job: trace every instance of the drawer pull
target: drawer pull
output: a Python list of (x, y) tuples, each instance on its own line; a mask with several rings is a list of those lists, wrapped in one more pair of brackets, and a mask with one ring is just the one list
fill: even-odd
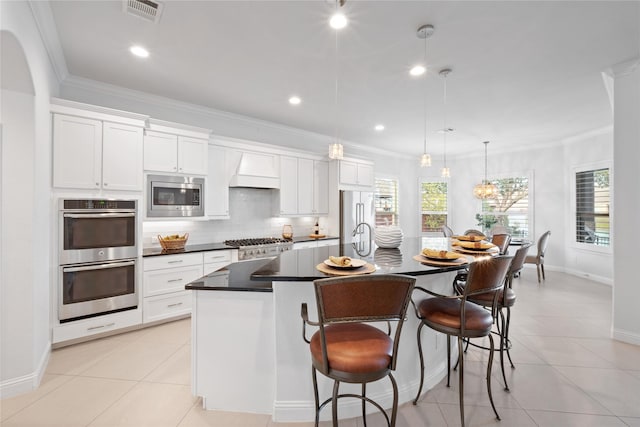
[(108, 327), (112, 327), (116, 324), (114, 323), (108, 323), (110, 324), (95, 326), (87, 328), (87, 331), (89, 331), (103, 328)]
[(167, 308), (175, 307), (179, 306), (183, 304), (182, 302), (177, 302), (179, 303), (175, 303), (167, 305)]
[(182, 278), (177, 278), (179, 279), (172, 279), (167, 281), (168, 283), (179, 282), (183, 280)]
[(175, 260), (171, 261), (168, 261), (169, 264), (180, 263), (181, 263), (185, 260)]

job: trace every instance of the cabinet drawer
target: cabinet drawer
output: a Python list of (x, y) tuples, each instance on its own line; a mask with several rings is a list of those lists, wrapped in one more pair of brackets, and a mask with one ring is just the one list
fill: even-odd
[(191, 311), (192, 296), (190, 291), (182, 291), (164, 295), (149, 297), (144, 299), (143, 312), (143, 323), (146, 323), (192, 313)]
[(208, 263), (217, 263), (224, 262), (231, 263), (232, 259), (232, 250), (221, 250), (219, 251), (211, 251), (203, 253), (203, 263), (207, 264)]
[(144, 271), (148, 271), (162, 269), (196, 265), (202, 265), (202, 253), (195, 253), (191, 254), (169, 255), (163, 255), (144, 258), (143, 264), (144, 266)]
[(142, 311), (139, 307), (138, 309), (109, 314), (87, 319), (75, 321), (60, 325), (54, 325), (52, 329), (52, 339), (53, 343), (57, 343), (91, 336), (114, 331), (120, 329), (137, 325), (142, 324)]
[(203, 271), (202, 264), (191, 266), (179, 267), (168, 269), (145, 271), (143, 275), (144, 290), (143, 295), (146, 297), (184, 290), (185, 285), (203, 276)]

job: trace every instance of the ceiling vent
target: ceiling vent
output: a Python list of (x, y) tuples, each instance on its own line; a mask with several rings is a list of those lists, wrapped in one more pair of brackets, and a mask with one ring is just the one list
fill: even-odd
[(159, 20), (163, 9), (163, 5), (162, 3), (150, 0), (123, 0), (123, 10), (124, 12), (144, 19), (151, 22), (157, 23)]

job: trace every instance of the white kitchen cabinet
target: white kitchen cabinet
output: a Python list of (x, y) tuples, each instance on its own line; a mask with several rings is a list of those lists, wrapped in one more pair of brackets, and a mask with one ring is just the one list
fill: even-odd
[(335, 238), (336, 239), (322, 239), (299, 242), (294, 243), (293, 249), (295, 250), (309, 248), (315, 248), (336, 245), (339, 243), (339, 239)]
[(227, 152), (225, 147), (210, 145), (208, 147), (208, 173), (205, 188), (206, 195), (205, 200), (205, 208), (207, 216), (212, 219), (226, 219), (230, 217), (229, 208), (229, 176), (226, 168), (227, 162), (226, 163)]
[(146, 131), (144, 138), (144, 169), (150, 171), (171, 172), (194, 175), (207, 175), (208, 141), (209, 140), (151, 131)]
[(374, 187), (374, 173), (372, 164), (348, 160), (339, 160), (339, 181), (341, 185), (355, 187)]
[(102, 121), (98, 119), (59, 114), (53, 114), (53, 186), (60, 188), (121, 190), (142, 191), (142, 127), (133, 125)]
[(203, 256), (201, 252), (188, 254), (165, 255), (144, 258), (143, 263), (143, 323), (147, 323), (190, 313), (191, 307), (191, 300), (183, 287), (189, 283), (203, 276)]
[(58, 325), (52, 326), (52, 341), (54, 344), (66, 341), (91, 337), (101, 334), (115, 331), (121, 329), (137, 326), (142, 323), (142, 310), (139, 306), (137, 309), (123, 311), (75, 321)]
[(328, 213), (328, 162), (302, 158), (281, 156), (280, 162), (281, 166), (280, 201), (280, 214), (285, 216), (306, 215), (322, 215)]
[[(203, 275), (206, 275), (218, 270), (232, 263), (237, 261), (237, 251), (231, 250), (219, 250), (215, 251), (209, 251), (203, 253)], [(234, 257), (234, 253), (236, 254)]]
[(207, 175), (208, 171), (207, 167), (209, 130), (153, 119), (149, 119), (144, 138), (144, 170), (148, 171), (167, 172), (194, 175)]

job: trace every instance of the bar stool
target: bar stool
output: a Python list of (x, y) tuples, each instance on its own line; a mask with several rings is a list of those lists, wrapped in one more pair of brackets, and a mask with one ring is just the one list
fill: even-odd
[[(318, 322), (309, 321), (307, 304), (303, 303), (301, 309), (303, 324), (303, 338), (310, 346), (315, 404), (315, 426), (319, 426), (319, 411), (331, 401), (333, 426), (338, 426), (337, 399), (344, 397), (360, 398), (362, 404), (362, 415), (366, 426), (366, 402), (370, 403), (383, 413), (389, 426), (395, 426), (398, 403), (398, 388), (392, 373), (396, 366), (398, 348), (402, 327), (416, 279), (409, 276), (389, 274), (348, 276), (314, 280), (318, 317)], [(380, 405), (366, 396), (366, 384), (386, 377), (390, 379), (393, 389), (393, 403), (391, 420)], [(334, 380), (333, 395), (320, 404), (317, 383), (317, 371)], [(339, 394), (339, 382), (361, 384), (361, 394)], [(383, 331), (367, 323), (388, 321), (388, 332)], [(306, 325), (319, 327), (310, 339), (306, 339)], [(391, 337), (391, 322), (395, 322), (395, 334)]]
[[(516, 298), (516, 294), (512, 288), (512, 282), (517, 273), (523, 268), (524, 262), (529, 248), (532, 244), (528, 243), (521, 246), (514, 255), (505, 279), (505, 287), (498, 294), (496, 309), (496, 316), (500, 316), (500, 321), (497, 333), (500, 335), (500, 357), (501, 369), (506, 391), (510, 391), (509, 390), (504, 367), (504, 352), (506, 351), (512, 370), (515, 368), (510, 355), (511, 343), (509, 339), (509, 335), (511, 314), (511, 307), (515, 306)], [(492, 308), (493, 298), (488, 293), (469, 297), (469, 300), (486, 308)], [(466, 283), (463, 281), (454, 280), (454, 292), (459, 295), (463, 294)], [(472, 345), (479, 348), (489, 350), (487, 347), (471, 343), (467, 340), (467, 346)], [(505, 308), (507, 313), (505, 318), (504, 312)]]
[[(503, 288), (506, 275), (513, 257), (507, 255), (475, 261), (470, 265), (466, 284), (461, 295), (446, 296), (437, 294), (421, 287), (414, 288), (435, 297), (427, 298), (414, 305), (417, 316), (421, 322), (417, 331), (417, 339), (421, 371), (420, 384), (416, 397), (413, 402), (415, 406), (421, 393), (424, 380), (424, 361), (421, 340), (421, 330), (424, 325), (447, 335), (447, 387), (450, 387), (451, 347), (450, 342), (451, 336), (456, 336), (458, 343), (459, 385), (459, 396), (461, 423), (464, 427), (464, 374), (463, 341), (470, 338), (489, 337), (491, 351), (489, 355), (486, 380), (490, 402), (497, 419), (500, 418), (493, 401), (491, 387), (491, 374), (493, 359), (494, 340), (491, 333), (497, 301), (498, 293)], [(489, 294), (493, 300), (491, 312), (476, 304), (469, 301), (471, 297), (481, 294)]]

